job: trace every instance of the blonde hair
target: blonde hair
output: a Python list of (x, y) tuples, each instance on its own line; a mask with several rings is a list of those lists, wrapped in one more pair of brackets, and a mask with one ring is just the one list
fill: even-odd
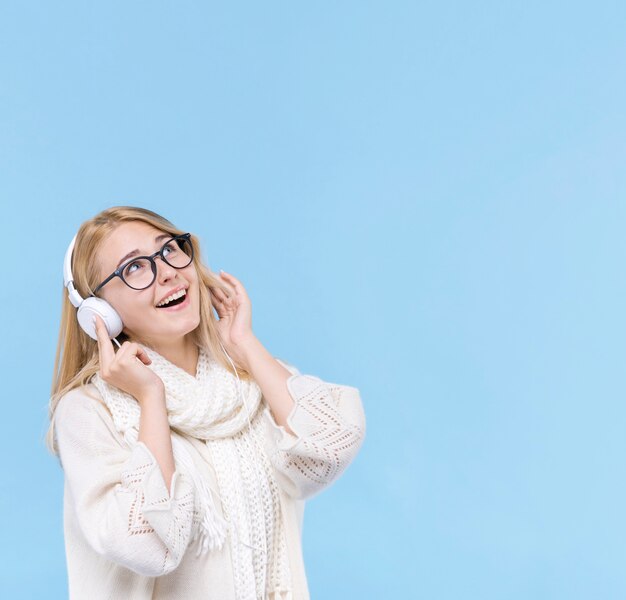
[[(54, 434), (54, 419), (56, 406), (63, 395), (74, 388), (87, 384), (99, 368), (99, 356), (98, 343), (82, 330), (76, 316), (77, 308), (72, 305), (68, 297), (67, 289), (63, 286), (61, 319), (55, 359), (48, 414), (50, 423), (45, 436), (45, 444), (50, 453), (59, 456)], [(148, 209), (131, 206), (114, 206), (104, 210), (82, 224), (78, 230), (71, 262), (71, 268), (75, 287), (83, 298), (87, 297), (100, 282), (98, 264), (94, 258), (111, 232), (123, 222), (141, 221), (173, 236), (187, 232), (177, 228), (167, 219)], [(209, 287), (228, 290), (224, 282), (202, 262), (199, 240), (192, 234), (190, 238), (194, 251), (193, 264), (198, 275), (199, 288), (200, 320), (199, 326), (190, 334), (192, 341), (199, 347), (205, 348), (211, 356), (227, 369), (233, 371), (220, 346), (220, 337), (216, 326), (217, 318), (214, 312)], [(123, 331), (117, 338), (121, 344), (126, 340), (150, 346), (137, 336), (132, 339)], [(251, 376), (245, 369), (237, 366), (237, 372), (242, 379), (249, 380)]]

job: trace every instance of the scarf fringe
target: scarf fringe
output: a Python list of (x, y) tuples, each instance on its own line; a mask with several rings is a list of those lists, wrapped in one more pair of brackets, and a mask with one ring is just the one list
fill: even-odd
[(183, 466), (185, 474), (189, 475), (193, 481), (202, 518), (192, 535), (191, 542), (198, 540), (197, 557), (210, 551), (222, 548), (226, 538), (228, 523), (218, 514), (213, 495), (203, 478), (197, 472), (193, 460), (178, 438), (171, 436), (175, 459)]
[[(197, 508), (202, 520), (194, 520), (194, 529), (189, 542), (198, 542), (196, 556), (200, 556), (210, 551), (222, 548), (226, 539), (228, 527), (228, 522), (218, 514), (213, 495), (211, 490), (206, 484), (203, 478), (198, 474), (192, 458), (187, 450), (175, 436), (171, 435), (172, 446), (176, 467), (182, 466), (181, 471), (193, 481)], [(133, 428), (129, 428), (124, 433), (124, 437), (129, 445), (137, 444), (138, 432)]]

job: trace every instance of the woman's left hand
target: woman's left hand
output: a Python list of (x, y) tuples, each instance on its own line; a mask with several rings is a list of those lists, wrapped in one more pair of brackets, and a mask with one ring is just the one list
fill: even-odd
[(219, 317), (217, 326), (223, 345), (233, 360), (245, 369), (245, 347), (256, 338), (252, 330), (251, 301), (242, 283), (231, 274), (221, 271), (220, 276), (222, 282), (226, 284), (229, 291), (228, 293), (217, 287), (210, 287), (211, 299)]

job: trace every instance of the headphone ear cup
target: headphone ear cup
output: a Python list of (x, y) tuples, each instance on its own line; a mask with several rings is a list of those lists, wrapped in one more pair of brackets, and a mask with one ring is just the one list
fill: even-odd
[(94, 318), (96, 314), (102, 319), (106, 327), (110, 339), (118, 336), (123, 331), (123, 324), (121, 318), (115, 309), (105, 300), (95, 297), (88, 297), (82, 301), (77, 311), (77, 318), (80, 326), (91, 338), (97, 341), (98, 337), (95, 329)]

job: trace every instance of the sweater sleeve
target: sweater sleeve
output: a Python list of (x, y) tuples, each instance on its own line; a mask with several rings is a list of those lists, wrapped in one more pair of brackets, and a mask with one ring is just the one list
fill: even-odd
[(300, 499), (311, 498), (337, 480), (357, 455), (364, 441), (366, 428), (365, 415), (358, 388), (326, 382), (315, 376), (302, 374), (296, 367), (276, 358), (292, 375), (287, 381), (287, 387), (295, 404), (286, 421), (296, 436), (288, 432), (284, 427), (277, 424), (267, 405), (264, 410), (269, 426), (268, 454), (275, 469), (278, 483), (290, 496)]
[(190, 538), (194, 512), (194, 492), (192, 484), (177, 469), (174, 473), (168, 490), (158, 462), (147, 446), (141, 440), (131, 449), (126, 447), (101, 406), (77, 388), (62, 396), (55, 413), (55, 429), (60, 458), (72, 504), (81, 530), (89, 545), (100, 555), (141, 575), (157, 577), (174, 570), (182, 559)]

